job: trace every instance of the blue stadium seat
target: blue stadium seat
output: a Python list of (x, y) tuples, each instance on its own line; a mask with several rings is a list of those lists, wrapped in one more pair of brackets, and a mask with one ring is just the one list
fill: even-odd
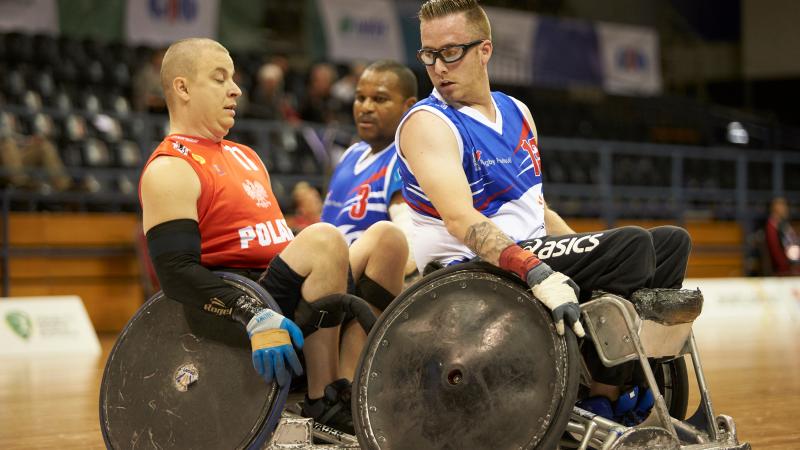
[(115, 154), (114, 158), (119, 166), (123, 167), (132, 168), (140, 167), (143, 163), (141, 150), (136, 142), (129, 140), (122, 140), (114, 145), (112, 148)]
[(2, 85), (2, 90), (4, 95), (10, 103), (14, 103), (19, 104), (20, 100), (27, 88), (25, 78), (21, 70), (15, 69), (11, 69), (6, 72)]
[(102, 140), (95, 138), (87, 138), (82, 145), (82, 153), (84, 166), (91, 167), (107, 167), (111, 166), (112, 162), (111, 154), (106, 144)]
[(51, 140), (56, 140), (60, 137), (59, 132), (60, 132), (53, 119), (49, 114), (39, 112), (34, 115), (32, 121), (32, 134), (33, 134), (45, 137)]

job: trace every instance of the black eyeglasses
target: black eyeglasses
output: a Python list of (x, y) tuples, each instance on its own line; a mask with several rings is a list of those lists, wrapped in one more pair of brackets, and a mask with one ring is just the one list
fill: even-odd
[(435, 64), (437, 58), (441, 58), (444, 63), (453, 63), (463, 58), (466, 54), (467, 50), (485, 41), (485, 39), (480, 39), (464, 44), (460, 44), (443, 47), (437, 50), (423, 48), (417, 51), (417, 59), (426, 66), (430, 66)]

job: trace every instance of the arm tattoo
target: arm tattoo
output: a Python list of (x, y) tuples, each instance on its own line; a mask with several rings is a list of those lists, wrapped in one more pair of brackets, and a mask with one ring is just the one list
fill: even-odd
[(486, 220), (473, 224), (468, 229), (463, 243), (484, 260), (495, 265), (498, 264), (500, 254), (507, 247), (514, 244), (512, 240), (490, 221)]

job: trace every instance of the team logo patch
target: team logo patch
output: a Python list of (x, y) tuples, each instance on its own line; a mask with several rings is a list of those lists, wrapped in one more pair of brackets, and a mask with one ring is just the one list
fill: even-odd
[(206, 163), (206, 162), (205, 158), (200, 155), (196, 154), (193, 154), (191, 155), (193, 159), (202, 165)]
[(181, 143), (177, 142), (173, 142), (172, 145), (175, 150), (180, 153), (184, 155), (188, 155), (189, 153), (189, 149)]
[(521, 242), (520, 245), (525, 249), (535, 254), (539, 259), (544, 260), (554, 257), (573, 254), (588, 253), (594, 250), (600, 243), (599, 238), (603, 236), (603, 233), (597, 233), (570, 237), (558, 240), (553, 240), (545, 242), (544, 239), (538, 238)]
[(199, 372), (195, 364), (189, 363), (178, 368), (173, 376), (174, 387), (181, 392), (187, 392), (190, 386), (199, 380)]
[(483, 152), (479, 149), (473, 149), (473, 166), (475, 171), (479, 171), (482, 153)]
[(28, 340), (32, 333), (32, 322), (29, 316), (23, 312), (17, 311), (11, 311), (6, 314), (5, 319), (6, 323), (13, 332), (24, 340)]
[(243, 189), (251, 199), (255, 200), (258, 207), (264, 208), (268, 208), (272, 204), (268, 197), (267, 191), (261, 183), (257, 181), (245, 180), (242, 185)]
[(224, 302), (215, 297), (208, 303), (203, 306), (204, 310), (211, 313), (222, 316), (229, 316), (232, 312), (232, 308), (227, 306)]

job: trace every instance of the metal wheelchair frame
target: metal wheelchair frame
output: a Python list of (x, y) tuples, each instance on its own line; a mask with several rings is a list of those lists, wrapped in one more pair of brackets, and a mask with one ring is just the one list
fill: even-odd
[[(580, 437), (577, 449), (584, 450), (590, 447), (603, 450), (629, 448), (665, 448), (686, 450), (717, 449), (723, 450), (750, 449), (750, 444), (738, 442), (735, 423), (731, 417), (724, 415), (715, 416), (713, 407), (700, 360), (698, 348), (690, 324), (675, 325), (668, 327), (649, 321), (641, 319), (630, 302), (615, 295), (605, 294), (582, 305), (582, 316), (603, 364), (610, 367), (629, 361), (639, 360), (647, 384), (654, 394), (655, 404), (649, 416), (640, 424), (634, 427), (628, 427), (596, 415), (578, 407), (574, 407), (566, 430)], [(697, 411), (687, 420), (683, 421), (670, 417), (664, 398), (658, 387), (654, 374), (648, 361), (648, 357), (683, 357), (690, 354), (701, 399)], [(637, 433), (641, 436), (637, 447), (630, 447), (624, 442)], [(648, 441), (652, 444), (641, 447), (641, 441)], [(667, 333), (672, 327), (674, 331), (671, 336)], [(656, 333), (651, 330), (665, 328)]]

